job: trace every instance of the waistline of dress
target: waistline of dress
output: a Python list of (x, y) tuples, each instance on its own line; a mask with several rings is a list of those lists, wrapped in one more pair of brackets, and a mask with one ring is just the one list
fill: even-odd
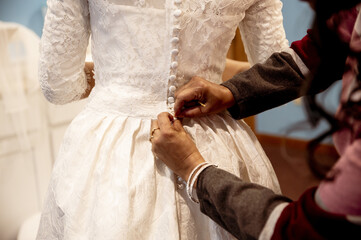
[(112, 86), (98, 86), (93, 88), (92, 92), (88, 98), (88, 102), (85, 109), (108, 115), (120, 115), (129, 117), (150, 118), (155, 119), (159, 113), (169, 111), (169, 107), (167, 104), (166, 96), (161, 97), (161, 93), (147, 93), (143, 91), (137, 91), (134, 87)]

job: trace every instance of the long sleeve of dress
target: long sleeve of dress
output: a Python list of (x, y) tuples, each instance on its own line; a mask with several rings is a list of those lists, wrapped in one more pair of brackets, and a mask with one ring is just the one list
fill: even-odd
[(40, 84), (44, 94), (49, 101), (55, 104), (63, 104), (80, 99), (87, 89), (88, 85), (84, 69), (85, 56), (90, 34), (90, 22), (88, 6), (88, 1), (84, 0), (47, 0), (48, 7), (43, 30), (40, 47), (40, 57), (39, 72)]
[(288, 48), (289, 46), (285, 33), (283, 25), (282, 4), (279, 0), (259, 0), (246, 10), (244, 19), (240, 22), (239, 27), (247, 56), (249, 62), (253, 65), (253, 64), (265, 61), (272, 53), (281, 51)]

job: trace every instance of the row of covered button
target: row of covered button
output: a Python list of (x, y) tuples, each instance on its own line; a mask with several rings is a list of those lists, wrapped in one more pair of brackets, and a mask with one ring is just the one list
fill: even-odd
[(179, 48), (178, 50), (179, 38), (179, 33), (180, 29), (179, 22), (179, 18), (182, 14), (182, 10), (179, 8), (182, 1), (183, 0), (174, 0), (173, 21), (173, 29), (171, 41), (172, 48), (171, 51), (171, 59), (170, 72), (169, 81), (168, 104), (169, 108), (172, 113), (173, 111), (174, 104), (175, 98), (174, 100), (174, 95), (176, 88), (175, 83), (177, 76), (178, 60)]
[[(173, 23), (173, 28), (171, 42), (172, 47), (171, 52), (171, 57), (170, 72), (169, 81), (168, 104), (170, 111), (173, 112), (174, 110), (174, 94), (176, 89), (175, 82), (177, 78), (178, 61), (179, 47), (179, 33), (180, 29), (179, 22), (179, 18), (182, 14), (182, 10), (180, 9), (180, 5), (182, 1), (183, 0), (174, 0)], [(180, 176), (176, 176), (176, 187), (181, 190), (184, 189), (185, 185), (183, 180)]]

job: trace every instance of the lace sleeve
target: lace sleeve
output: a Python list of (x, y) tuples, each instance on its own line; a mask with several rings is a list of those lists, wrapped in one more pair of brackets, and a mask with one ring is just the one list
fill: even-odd
[(279, 0), (259, 0), (252, 5), (246, 12), (245, 17), (239, 25), (240, 32), (241, 34), (248, 60), (252, 65), (256, 63), (265, 61), (272, 53), (281, 51), (289, 46), (285, 33), (283, 25), (282, 4)]
[(55, 104), (64, 104), (72, 101), (79, 100), (88, 88), (88, 84), (84, 69), (86, 50), (88, 44), (90, 33), (90, 23), (88, 4), (88, 0), (47, 0), (48, 8), (45, 20), (40, 46), (39, 78), (41, 87), (47, 100)]

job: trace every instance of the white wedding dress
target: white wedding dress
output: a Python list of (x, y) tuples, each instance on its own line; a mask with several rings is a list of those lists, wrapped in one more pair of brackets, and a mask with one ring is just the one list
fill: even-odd
[[(264, 61), (271, 53), (288, 47), (282, 23), (280, 0), (87, 0), (49, 0), (41, 44), (40, 71), (41, 85), (46, 98), (53, 103), (62, 104), (80, 99), (89, 85), (83, 69), (88, 40), (91, 35), (96, 84), (89, 97), (86, 107), (72, 122), (67, 130), (54, 167), (38, 233), (38, 239), (157, 239), (233, 239), (233, 237), (200, 212), (199, 205), (191, 202), (186, 195), (184, 182), (178, 178), (161, 162), (153, 157), (149, 140), (151, 121), (161, 112), (173, 110), (174, 91), (196, 75), (220, 84), (227, 52), (237, 27), (241, 30), (249, 61), (253, 63)], [(184, 120), (184, 127), (193, 138), (206, 160), (248, 181), (264, 185), (280, 193), (279, 185), (271, 164), (249, 127), (242, 121), (233, 120), (227, 113)]]

